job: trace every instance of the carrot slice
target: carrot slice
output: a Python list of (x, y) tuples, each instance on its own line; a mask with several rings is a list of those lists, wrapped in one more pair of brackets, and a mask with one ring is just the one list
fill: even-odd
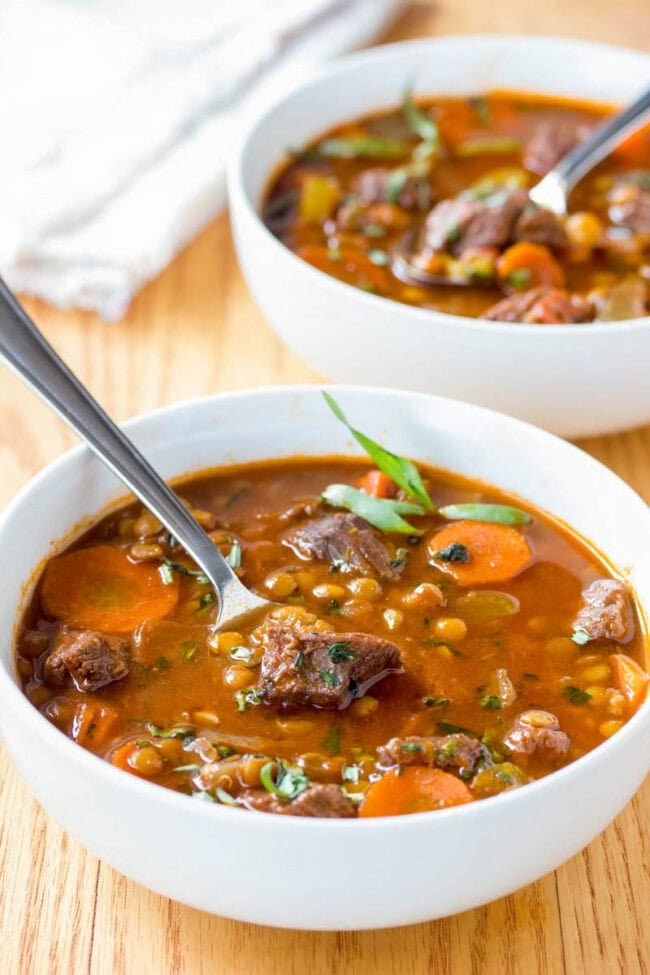
[(650, 679), (647, 673), (631, 658), (624, 654), (620, 653), (611, 655), (611, 660), (613, 671), (613, 677), (615, 685), (624, 695), (634, 709), (640, 704)]
[(390, 771), (369, 787), (359, 811), (360, 817), (393, 816), (437, 810), (467, 803), (474, 799), (467, 785), (451, 774), (440, 770), (424, 767), (411, 766), (404, 769), (399, 774), (397, 770)]
[(384, 288), (387, 282), (387, 274), (385, 268), (375, 265), (365, 253), (349, 248), (337, 250), (332, 250), (322, 245), (306, 244), (297, 248), (295, 253), (308, 263), (320, 270), (343, 281), (359, 287)]
[(126, 742), (114, 749), (110, 756), (110, 761), (113, 765), (138, 777), (145, 777), (134, 768), (128, 761), (130, 757), (137, 748), (135, 740), (131, 740)]
[(369, 495), (378, 498), (394, 498), (397, 493), (397, 486), (393, 480), (386, 474), (379, 470), (371, 470), (360, 479), (358, 486), (360, 490)]
[(106, 705), (85, 701), (78, 704), (73, 717), (72, 728), (72, 736), (76, 742), (85, 747), (92, 748), (102, 745), (107, 739), (119, 716), (115, 710)]
[[(429, 540), (428, 549), (434, 564), (451, 575), (460, 585), (465, 586), (504, 582), (516, 576), (531, 563), (532, 553), (526, 538), (514, 527), (497, 523), (489, 523), (464, 520), (453, 523), (444, 528)], [(468, 561), (449, 560), (454, 545), (464, 546)]]
[(112, 633), (129, 632), (144, 621), (161, 619), (174, 609), (178, 601), (179, 589), (177, 579), (166, 585), (154, 563), (132, 563), (123, 549), (102, 545), (65, 553), (49, 562), (45, 571), (41, 593), (43, 605), (50, 615), (74, 626)]
[(522, 241), (506, 249), (497, 263), (497, 272), (501, 281), (518, 290), (525, 290), (542, 285), (549, 285), (555, 287), (562, 287), (565, 283), (565, 277), (564, 272), (547, 247), (529, 242)]
[(638, 167), (642, 169), (647, 168), (647, 161), (650, 150), (650, 126), (645, 126), (629, 137), (611, 152), (612, 157), (630, 167)]

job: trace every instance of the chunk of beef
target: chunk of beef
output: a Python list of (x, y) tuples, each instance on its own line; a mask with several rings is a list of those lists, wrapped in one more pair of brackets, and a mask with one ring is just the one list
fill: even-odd
[(283, 800), (262, 789), (248, 789), (241, 793), (237, 801), (247, 809), (270, 813), (317, 818), (354, 818), (357, 814), (356, 805), (344, 795), (340, 787), (333, 784), (314, 784), (310, 785), (293, 800)]
[(468, 775), (474, 772), (480, 764), (484, 766), (492, 764), (489, 751), (481, 741), (463, 733), (457, 733), (442, 736), (394, 738), (377, 750), (381, 765), (389, 767), (395, 765), (423, 765), (442, 769), (453, 768), (457, 770), (463, 775)]
[(561, 158), (578, 145), (582, 132), (577, 130), (575, 125), (567, 120), (566, 122), (552, 121), (541, 121), (537, 126), (532, 136), (525, 147), (523, 162), (526, 169), (539, 175), (543, 176), (559, 162)]
[(568, 241), (562, 224), (556, 215), (548, 209), (532, 206), (527, 206), (516, 221), (513, 234), (515, 241), (527, 241), (557, 249), (564, 247)]
[(607, 639), (626, 644), (634, 635), (634, 621), (629, 588), (624, 582), (614, 579), (599, 579), (590, 584), (582, 593), (583, 605), (573, 623), (574, 629), (584, 630), (593, 639)]
[(363, 171), (352, 181), (351, 188), (352, 192), (358, 194), (361, 205), (366, 206), (376, 203), (395, 203), (404, 209), (415, 210), (424, 210), (431, 205), (431, 189), (429, 181), (426, 177), (418, 176), (408, 176), (403, 179), (399, 179), (399, 175), (393, 170), (383, 167), (375, 167)]
[(131, 647), (129, 641), (123, 637), (86, 630), (82, 631), (62, 629), (56, 637), (53, 647), (44, 664), (44, 677), (47, 683), (64, 684), (68, 675), (78, 690), (85, 692), (94, 691), (127, 675), (129, 669), (128, 665)]
[(503, 738), (503, 743), (518, 763), (525, 765), (532, 759), (539, 759), (543, 761), (559, 762), (567, 755), (570, 745), (570, 739), (560, 728), (559, 722), (556, 716), (549, 712), (538, 710), (531, 710), (522, 713), (516, 717), (511, 727)]
[(344, 709), (356, 696), (362, 696), (368, 688), (388, 674), (400, 671), (402, 665), (398, 648), (389, 641), (368, 634), (352, 633), (319, 632), (282, 625), (267, 626), (264, 635), (264, 650), (258, 689), (263, 695), (265, 701), (284, 704)]
[(610, 208), (609, 215), (613, 222), (629, 227), (638, 233), (650, 234), (650, 193), (639, 186), (633, 186), (629, 183), (625, 183), (625, 192), (622, 202), (613, 204)]
[(482, 318), (495, 321), (546, 324), (565, 324), (589, 321), (593, 316), (593, 304), (579, 294), (570, 294), (566, 291), (548, 286), (540, 286), (533, 289), (514, 293), (503, 299), (483, 313)]
[(446, 250), (457, 255), (468, 248), (477, 247), (503, 247), (512, 239), (515, 225), (529, 199), (523, 190), (504, 190), (496, 192), (484, 200), (473, 199), (465, 196), (444, 200), (436, 205), (426, 219), (424, 231), (424, 246), (434, 251)]
[(352, 569), (367, 574), (376, 574), (385, 579), (397, 579), (403, 569), (403, 565), (395, 566), (391, 565), (391, 553), (375, 532), (363, 519), (351, 513), (330, 515), (305, 523), (284, 539), (298, 555), (308, 559), (323, 559), (340, 570)]

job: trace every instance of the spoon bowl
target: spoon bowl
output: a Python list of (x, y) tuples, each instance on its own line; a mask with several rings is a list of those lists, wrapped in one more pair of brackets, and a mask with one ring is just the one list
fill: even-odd
[(215, 626), (216, 630), (231, 628), (249, 615), (259, 613), (275, 604), (250, 592), (241, 582), (236, 573), (193, 516), (127, 436), (115, 424), (55, 352), (0, 278), (0, 358), (44, 400), (81, 438), (99, 458), (158, 519), (195, 561), (209, 580), (218, 598), (219, 608)]

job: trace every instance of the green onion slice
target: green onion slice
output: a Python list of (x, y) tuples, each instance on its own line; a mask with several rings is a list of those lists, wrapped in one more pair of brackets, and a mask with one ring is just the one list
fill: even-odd
[(421, 505), (409, 502), (375, 498), (362, 491), (343, 484), (332, 484), (327, 487), (321, 496), (322, 501), (334, 507), (339, 507), (347, 509), (382, 531), (413, 535), (422, 533), (401, 517), (402, 514), (424, 515), (425, 511)]
[(440, 147), (440, 139), (438, 127), (434, 119), (417, 107), (412, 96), (412, 91), (410, 88), (406, 90), (402, 106), (403, 114), (407, 124), (413, 133), (419, 136), (424, 142), (428, 143), (437, 151)]
[(438, 513), (448, 520), (469, 520), (496, 523), (507, 525), (519, 525), (530, 524), (533, 519), (527, 512), (512, 506), (497, 504), (465, 503), (448, 505), (440, 508)]
[(386, 474), (411, 497), (418, 501), (426, 511), (433, 511), (434, 507), (421, 479), (419, 472), (411, 461), (389, 451), (363, 433), (352, 427), (340, 406), (328, 392), (322, 389), (322, 394), (326, 402), (338, 420), (344, 424), (356, 440), (363, 448), (380, 470)]

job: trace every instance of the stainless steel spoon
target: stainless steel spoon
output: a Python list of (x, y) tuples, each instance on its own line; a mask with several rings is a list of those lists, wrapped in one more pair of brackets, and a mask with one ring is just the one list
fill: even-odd
[(99, 458), (160, 521), (200, 567), (212, 584), (220, 602), (216, 628), (223, 629), (240, 622), (246, 617), (274, 605), (250, 592), (242, 583), (203, 529), (165, 482), (122, 431), (117, 427), (87, 390), (58, 356), (0, 278), (0, 358), (38, 394), (86, 443)]
[[(643, 125), (650, 116), (650, 89), (647, 90), (626, 108), (608, 119), (594, 130), (589, 137), (559, 161), (528, 193), (529, 199), (538, 206), (548, 209), (560, 216), (567, 212), (568, 196), (576, 184), (623, 140)], [(455, 281), (441, 275), (430, 274), (412, 263), (415, 234), (411, 232), (404, 235), (393, 251), (391, 257), (391, 270), (401, 280), (427, 285), (467, 286), (467, 282)], [(486, 281), (485, 286), (493, 286), (493, 281)], [(471, 282), (473, 286), (482, 282)]]

